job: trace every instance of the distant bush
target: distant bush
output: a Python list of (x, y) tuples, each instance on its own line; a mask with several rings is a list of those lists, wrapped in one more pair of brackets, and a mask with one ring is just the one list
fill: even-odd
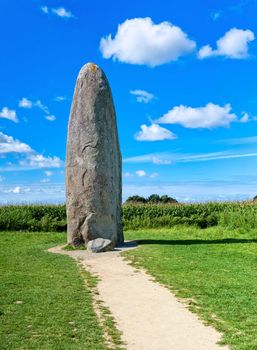
[(154, 204), (173, 204), (178, 203), (177, 200), (167, 195), (160, 196), (157, 194), (153, 194), (146, 198), (137, 195), (129, 197), (128, 198), (126, 202), (127, 203), (136, 203), (147, 204), (145, 203)]
[(125, 202), (130, 203), (145, 203), (148, 201), (145, 198), (137, 195), (132, 196), (128, 197), (127, 201)]

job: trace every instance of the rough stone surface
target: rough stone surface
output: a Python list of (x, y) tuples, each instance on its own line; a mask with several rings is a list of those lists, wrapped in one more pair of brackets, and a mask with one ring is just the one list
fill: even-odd
[(112, 241), (108, 239), (98, 238), (94, 240), (88, 242), (87, 246), (87, 250), (94, 253), (99, 253), (113, 250), (113, 245)]
[(110, 239), (114, 246), (123, 242), (123, 234), (121, 218), (121, 156), (118, 138), (115, 109), (111, 92), (107, 79), (103, 71), (93, 63), (88, 63), (81, 70), (77, 80), (69, 122), (66, 159), (66, 197), (68, 232), (68, 243), (74, 245), (85, 244), (89, 241), (98, 238)]

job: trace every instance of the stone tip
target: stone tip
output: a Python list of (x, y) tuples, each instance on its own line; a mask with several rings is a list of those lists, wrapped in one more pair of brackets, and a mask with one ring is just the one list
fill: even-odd
[(102, 70), (99, 66), (92, 62), (90, 62), (86, 63), (81, 69), (80, 72), (90, 71), (94, 73), (95, 73), (99, 70), (102, 71)]
[(105, 75), (102, 69), (97, 65), (95, 63), (89, 62), (90, 63), (86, 63), (80, 70), (78, 77), (79, 80), (85, 78), (85, 76), (90, 75), (96, 75), (99, 79), (99, 77), (104, 78), (105, 76)]

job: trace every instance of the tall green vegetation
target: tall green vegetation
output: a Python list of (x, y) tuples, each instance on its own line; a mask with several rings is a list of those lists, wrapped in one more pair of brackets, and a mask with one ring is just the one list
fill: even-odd
[[(197, 226), (201, 228), (205, 228), (218, 225), (232, 229), (237, 228), (241, 230), (248, 230), (257, 227), (257, 202), (233, 202), (221, 203), (213, 202), (201, 204), (178, 204), (180, 203), (171, 204), (149, 203), (137, 201), (139, 202), (128, 203), (123, 205), (122, 213), (123, 225), (125, 230), (130, 229), (151, 228), (172, 227), (179, 224)], [(67, 228), (65, 205), (30, 205), (12, 206), (0, 206), (0, 230), (11, 231), (11, 230), (22, 231), (46, 231), (65, 232)]]
[(197, 226), (201, 228), (205, 228), (219, 225), (223, 227), (236, 228), (242, 230), (246, 230), (257, 227), (257, 204), (254, 202), (239, 202), (223, 203), (212, 202), (203, 204), (165, 205), (154, 205), (148, 204), (144, 205), (130, 204), (125, 204), (123, 207), (123, 224), (125, 229), (155, 228), (168, 227), (172, 227), (179, 224)]
[(62, 232), (66, 231), (66, 210), (65, 205), (15, 205), (9, 205), (5, 206), (0, 206), (0, 230), (15, 231), (21, 230), (32, 231), (41, 231), (50, 232), (48, 231)]

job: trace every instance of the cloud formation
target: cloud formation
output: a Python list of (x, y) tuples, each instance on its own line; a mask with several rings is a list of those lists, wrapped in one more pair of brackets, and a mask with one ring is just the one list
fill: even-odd
[(52, 12), (59, 17), (66, 18), (72, 18), (75, 16), (71, 13), (72, 12), (68, 10), (63, 7), (57, 7), (59, 8), (54, 8), (53, 7)]
[(153, 164), (164, 165), (168, 165), (172, 163), (171, 160), (161, 158), (156, 156), (152, 156), (152, 162)]
[(249, 50), (249, 45), (255, 38), (254, 33), (250, 30), (245, 30), (234, 28), (232, 28), (222, 37), (216, 42), (217, 48), (213, 49), (210, 45), (206, 45), (201, 48), (198, 53), (198, 58), (202, 59), (214, 56), (223, 56), (227, 58), (238, 59), (243, 59), (249, 57), (248, 48)]
[(127, 178), (131, 178), (135, 176), (134, 175), (141, 178), (142, 177), (155, 178), (159, 176), (159, 174), (157, 173), (150, 173), (150, 174), (143, 170), (139, 170), (135, 171), (135, 173), (127, 172), (126, 172), (122, 175)]
[(238, 121), (238, 117), (233, 113), (231, 113), (231, 105), (227, 104), (224, 106), (220, 106), (212, 103), (208, 103), (203, 107), (197, 107), (195, 108), (187, 106), (182, 105), (174, 107), (167, 113), (157, 120), (158, 123), (169, 124), (178, 124), (184, 127), (189, 128), (205, 128), (209, 129), (219, 127), (229, 127), (231, 122)]
[(19, 106), (20, 108), (31, 109), (35, 107), (38, 108), (46, 114), (45, 119), (49, 120), (50, 121), (54, 121), (56, 120), (56, 116), (52, 114), (50, 114), (49, 109), (47, 106), (43, 104), (41, 100), (36, 100), (35, 102), (26, 98), (27, 97), (23, 97), (19, 102)]
[[(0, 155), (5, 156), (8, 154), (17, 154), (22, 157), (19, 161), (19, 167), (12, 167), (2, 168), (1, 171), (25, 169), (53, 168), (59, 168), (63, 166), (63, 161), (58, 157), (54, 156), (54, 157), (47, 156), (41, 155), (43, 154), (38, 153), (34, 150), (27, 144), (15, 139), (11, 136), (6, 135), (0, 132)], [(50, 174), (50, 172), (47, 173)]]
[(56, 119), (55, 115), (47, 115), (45, 118), (50, 121), (55, 121)]
[(67, 97), (65, 96), (56, 96), (54, 99), (54, 101), (58, 102), (62, 102), (67, 100)]
[(48, 6), (41, 6), (40, 8), (43, 13), (48, 14), (49, 13), (49, 9)]
[(23, 97), (19, 102), (19, 107), (21, 108), (25, 108), (30, 109), (34, 106), (33, 105), (32, 101), (28, 100), (27, 98)]
[(252, 144), (256, 144), (257, 142), (257, 136), (251, 136), (249, 137), (233, 138), (229, 139), (225, 139), (217, 141), (217, 143), (225, 144), (230, 145), (241, 145)]
[(140, 126), (140, 131), (135, 134), (135, 139), (138, 141), (154, 141), (169, 140), (173, 140), (177, 138), (177, 136), (173, 133), (167, 129), (162, 127), (157, 124), (153, 123), (153, 124), (149, 126), (145, 125), (145, 124)]
[(145, 177), (146, 176), (146, 172), (143, 170), (138, 170), (135, 172), (138, 177)]
[(0, 154), (15, 153), (29, 153), (33, 152), (32, 148), (28, 145), (24, 143), (19, 141), (20, 140), (16, 140), (11, 136), (5, 135), (4, 133), (0, 132)]
[(38, 169), (45, 168), (60, 168), (63, 164), (63, 163), (60, 158), (55, 156), (53, 157), (46, 157), (41, 154), (29, 154), (26, 158), (25, 160), (22, 160), (18, 163), (22, 166), (26, 168)]
[(7, 107), (3, 107), (2, 111), (0, 111), (0, 118), (7, 119), (9, 120), (17, 123), (18, 122), (18, 118), (15, 110), (11, 110)]
[(143, 90), (132, 90), (131, 89), (130, 94), (137, 96), (136, 97), (137, 102), (142, 103), (148, 104), (152, 99), (153, 100), (155, 96), (153, 94)]
[(72, 12), (64, 8), (65, 7), (50, 8), (47, 6), (41, 6), (40, 9), (44, 14), (48, 14), (47, 15), (51, 13), (59, 17), (64, 18), (72, 18), (76, 17), (72, 14)]
[(169, 22), (162, 22), (159, 24), (155, 24), (150, 17), (145, 18), (140, 18), (128, 19), (118, 26), (117, 32), (113, 39), (110, 33), (107, 37), (102, 38), (100, 42), (100, 49), (104, 58), (112, 58), (121, 62), (132, 64), (145, 65), (153, 67), (178, 60), (178, 58), (194, 51), (196, 44), (193, 40), (189, 39), (186, 33), (182, 31), (182, 29), (177, 26), (173, 25)]
[[(246, 152), (246, 153), (229, 150), (231, 151), (226, 151), (207, 153), (198, 154), (198, 153), (194, 154), (172, 153), (166, 153), (156, 154), (155, 156), (161, 159), (165, 159), (173, 164), (180, 163), (204, 162), (209, 161), (227, 159), (233, 159), (242, 158), (257, 157), (257, 152)], [(125, 163), (153, 163), (153, 154), (147, 154), (138, 156), (126, 158), (122, 161)]]

